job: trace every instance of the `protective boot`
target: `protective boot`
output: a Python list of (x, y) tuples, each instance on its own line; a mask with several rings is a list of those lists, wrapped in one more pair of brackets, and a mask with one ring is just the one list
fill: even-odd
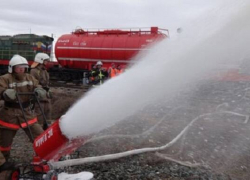
[(8, 170), (14, 170), (15, 168), (15, 166), (13, 162), (10, 162), (6, 161), (5, 163), (0, 166), (0, 172)]

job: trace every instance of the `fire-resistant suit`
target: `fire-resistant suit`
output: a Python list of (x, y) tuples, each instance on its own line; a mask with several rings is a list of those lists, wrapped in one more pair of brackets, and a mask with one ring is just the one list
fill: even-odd
[(24, 109), (24, 113), (27, 121), (26, 123), (22, 113), (22, 111), (17, 101), (8, 101), (4, 96), (4, 92), (8, 89), (13, 89), (17, 92), (34, 92), (35, 88), (39, 87), (38, 82), (34, 77), (29, 74), (25, 73), (21, 80), (17, 78), (17, 74), (8, 73), (0, 77), (0, 99), (4, 101), (4, 107), (0, 111), (0, 149), (4, 157), (0, 156), (0, 165), (4, 163), (8, 159), (10, 155), (11, 146), (14, 138), (17, 132), (21, 128), (23, 128), (26, 134), (27, 134), (31, 141), (33, 141), (29, 132), (28, 127), (29, 126), (32, 133), (33, 138), (38, 137), (43, 131), (42, 127), (37, 123), (36, 115), (32, 109), (31, 97), (24, 95), (20, 96), (20, 100)]
[[(36, 78), (39, 82), (39, 83), (47, 92), (49, 89), (49, 74), (44, 66), (45, 65), (40, 64), (33, 68), (31, 69), (30, 74)], [(50, 99), (46, 98), (47, 99), (40, 100), (40, 104), (43, 111), (47, 120), (50, 120), (51, 118), (51, 104)], [(40, 109), (38, 105), (36, 105), (35, 108), (35, 112), (37, 113), (39, 125), (40, 124), (42, 125), (44, 122), (43, 116)]]

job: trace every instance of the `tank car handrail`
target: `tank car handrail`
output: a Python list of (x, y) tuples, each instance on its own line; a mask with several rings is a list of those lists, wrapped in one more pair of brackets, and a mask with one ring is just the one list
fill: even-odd
[[(155, 26), (150, 26), (152, 27), (122, 27), (108, 28), (87, 28), (86, 31), (96, 31), (109, 30), (113, 29), (118, 30), (116, 29), (123, 30), (132, 31), (130, 30), (138, 31), (142, 29), (148, 29), (144, 31), (150, 31), (150, 28)], [(74, 30), (80, 29), (84, 29), (79, 26)]]
[(169, 30), (167, 29), (159, 28), (159, 30), (164, 31), (168, 32), (167, 33), (167, 37), (169, 37)]
[[(164, 29), (156, 27), (150, 27), (146, 30), (141, 30), (145, 28), (137, 28), (137, 30), (134, 29), (136, 28), (119, 28), (111, 29), (113, 28), (105, 29), (100, 28), (96, 30), (89, 30), (89, 28), (86, 30), (82, 29), (82, 28), (76, 29), (71, 33), (73, 34), (95, 34), (99, 35), (104, 34), (102, 35), (115, 34), (148, 34), (155, 34), (159, 33), (160, 34), (165, 34), (158, 30), (167, 31), (167, 36), (169, 36), (169, 31), (166, 29)], [(97, 28), (92, 28), (95, 29)], [(155, 30), (152, 30), (153, 29)]]
[(155, 33), (153, 33), (150, 31), (122, 31), (112, 30), (108, 31), (108, 30), (106, 31), (84, 31), (84, 33), (78, 33), (80, 32), (73, 33), (75, 32), (71, 33), (77, 35), (82, 34), (89, 35), (93, 34), (100, 35), (126, 35), (124, 34), (131, 35), (136, 35), (141, 34), (139, 35), (146, 34), (162, 34), (166, 36), (167, 37), (169, 36), (169, 32), (167, 30), (167, 34), (164, 33), (159, 31)]

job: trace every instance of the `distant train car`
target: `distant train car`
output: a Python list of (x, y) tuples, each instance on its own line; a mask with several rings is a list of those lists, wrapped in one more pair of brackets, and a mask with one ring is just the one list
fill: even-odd
[(0, 74), (3, 74), (7, 72), (7, 68), (9, 61), (12, 57), (13, 55), (18, 54), (24, 57), (28, 60), (29, 64), (32, 64), (33, 61), (36, 54), (36, 53), (41, 52), (47, 53), (49, 56), (51, 51), (53, 40), (53, 38), (45, 35), (41, 36), (33, 34), (17, 34), (19, 35), (9, 36), (0, 36)]
[(87, 31), (80, 29), (78, 29), (72, 33), (63, 35), (58, 39), (55, 45), (55, 53), (57, 60), (60, 65), (64, 70), (59, 69), (56, 73), (55, 68), (51, 73), (58, 78), (62, 78), (69, 81), (83, 78), (83, 74), (91, 70), (92, 66), (98, 61), (102, 61), (103, 67), (107, 68), (113, 63), (122, 65), (126, 65), (134, 60), (135, 56), (141, 51), (145, 51), (149, 50), (149, 46), (164, 39), (168, 37), (168, 30), (166, 34), (162, 32), (163, 30), (160, 31), (158, 27), (151, 27), (150, 29), (144, 30), (121, 30), (117, 29), (97, 31)]

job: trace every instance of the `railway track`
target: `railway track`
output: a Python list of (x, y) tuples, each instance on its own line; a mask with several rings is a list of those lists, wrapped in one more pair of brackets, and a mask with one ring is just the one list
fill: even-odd
[(79, 84), (66, 82), (64, 81), (50, 81), (50, 87), (54, 89), (61, 89), (67, 91), (77, 91), (75, 92), (79, 91), (86, 92), (90, 89), (90, 86), (88, 85)]

